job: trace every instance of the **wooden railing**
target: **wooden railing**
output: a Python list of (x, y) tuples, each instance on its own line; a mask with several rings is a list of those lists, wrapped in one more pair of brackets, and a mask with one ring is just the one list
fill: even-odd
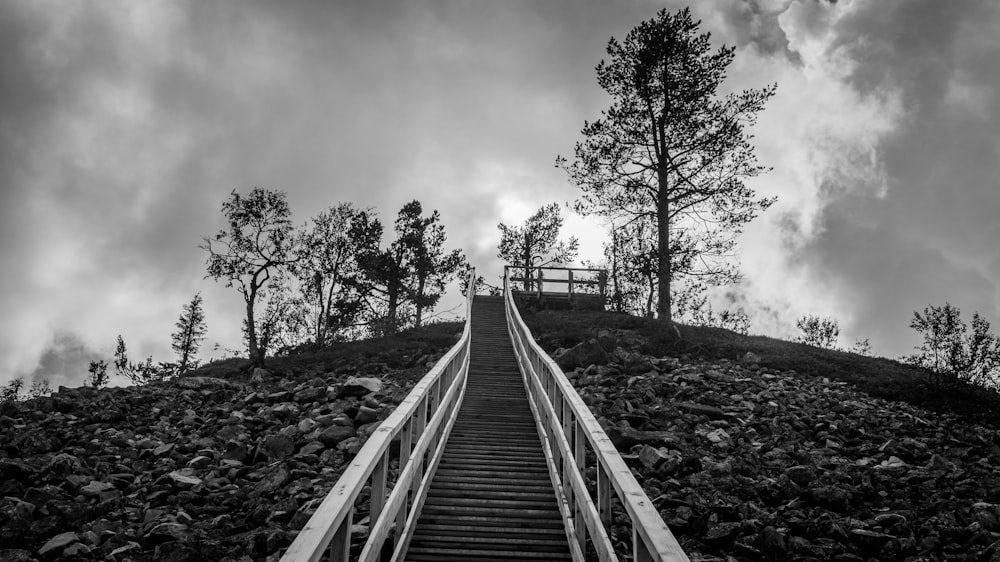
[[(394, 534), (393, 560), (399, 559), (406, 549), (429, 485), (458, 412), (464, 392), (470, 356), (471, 310), (475, 287), (475, 270), (471, 269), (467, 287), (466, 320), (461, 338), (418, 383), (400, 405), (373, 433), (281, 558), (282, 562), (317, 561), (328, 551), (330, 561), (347, 561), (351, 542), (351, 529), (356, 500), (367, 483), (371, 486), (369, 518), (372, 522), (368, 539), (359, 557), (363, 561), (377, 561), (387, 539)], [(399, 474), (390, 493), (386, 497), (390, 457), (390, 444), (398, 436), (400, 441), (399, 456)]]
[[(545, 294), (544, 287), (546, 283), (553, 284), (566, 285), (565, 293), (571, 299), (584, 288), (583, 292), (589, 292), (589, 287), (596, 287), (598, 296), (605, 297), (607, 282), (607, 272), (603, 269), (556, 267), (533, 267), (524, 272), (524, 268), (512, 266), (505, 266), (505, 278), (513, 291), (522, 293), (535, 293), (540, 299)], [(524, 277), (515, 277), (511, 271), (523, 272)]]
[[(575, 560), (582, 560), (590, 544), (602, 562), (618, 560), (609, 536), (612, 514), (612, 494), (620, 502), (631, 523), (632, 560), (636, 562), (659, 561), (682, 562), (688, 558), (600, 425), (559, 367), (535, 342), (517, 310), (511, 293), (509, 271), (505, 273), (505, 305), (508, 327), (542, 441)], [(584, 478), (588, 451), (594, 455), (596, 472), (596, 497), (592, 497)]]

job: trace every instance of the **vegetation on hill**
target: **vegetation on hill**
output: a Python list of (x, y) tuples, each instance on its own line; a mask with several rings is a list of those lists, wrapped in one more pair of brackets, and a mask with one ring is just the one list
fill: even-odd
[(759, 357), (761, 366), (783, 371), (793, 370), (802, 375), (825, 377), (852, 384), (857, 390), (879, 398), (902, 401), (931, 410), (961, 414), (980, 422), (1000, 427), (1000, 401), (994, 392), (960, 381), (944, 387), (931, 383), (934, 374), (929, 369), (884, 358), (871, 357), (851, 352), (828, 349), (764, 336), (747, 335), (716, 327), (678, 325), (679, 331), (668, 329), (654, 320), (609, 312), (538, 311), (525, 313), (523, 318), (540, 344), (550, 352), (562, 347), (567, 348), (596, 336), (598, 331), (610, 329), (634, 330), (645, 341), (637, 351), (656, 356), (688, 357), (709, 360), (739, 360), (749, 352)]

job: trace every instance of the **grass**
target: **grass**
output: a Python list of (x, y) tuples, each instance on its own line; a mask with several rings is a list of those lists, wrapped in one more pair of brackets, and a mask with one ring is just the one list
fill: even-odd
[(884, 399), (905, 402), (933, 411), (957, 414), (980, 423), (1000, 427), (1000, 397), (995, 393), (965, 383), (943, 388), (930, 386), (928, 370), (889, 359), (870, 357), (762, 336), (748, 336), (720, 328), (678, 325), (678, 330), (666, 329), (655, 320), (607, 312), (540, 311), (522, 313), (525, 321), (540, 344), (550, 351), (558, 347), (569, 347), (596, 336), (599, 330), (629, 330), (642, 337), (637, 351), (651, 355), (715, 361), (725, 359), (737, 361), (749, 351), (759, 356), (761, 367), (782, 371), (794, 371), (803, 376), (819, 376), (850, 383), (859, 391)]
[[(440, 355), (458, 341), (463, 327), (463, 321), (434, 323), (417, 329), (409, 329), (387, 336), (339, 343), (323, 348), (304, 346), (287, 354), (266, 358), (265, 368), (272, 372), (293, 375), (324, 372), (347, 372), (353, 373), (377, 372), (383, 365), (390, 369), (401, 369), (411, 367), (416, 360), (425, 355), (434, 354)], [(252, 372), (249, 360), (245, 358), (231, 358), (210, 362), (184, 376), (203, 376), (238, 379), (248, 378)]]

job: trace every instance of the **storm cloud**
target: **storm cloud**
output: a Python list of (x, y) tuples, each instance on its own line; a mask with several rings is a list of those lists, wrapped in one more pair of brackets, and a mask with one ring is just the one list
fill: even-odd
[[(196, 244), (220, 226), (219, 207), (230, 191), (262, 187), (286, 190), (297, 223), (342, 200), (377, 208), (387, 223), (408, 199), (439, 210), (453, 246), (463, 248), (481, 271), (496, 276), (496, 223), (522, 220), (542, 203), (573, 201), (577, 192), (552, 165), (556, 154), (569, 155), (583, 125), (608, 104), (593, 75), (609, 37), (621, 37), (661, 7), (676, 9), (680, 2), (523, 1), (478, 3), (440, 1), (136, 3), (124, 1), (16, 1), (0, 6), (0, 292), (0, 382), (20, 373), (43, 377), (56, 333), (76, 333), (88, 353), (111, 355), (117, 333), (124, 335), (134, 356), (168, 360), (170, 333), (182, 306), (198, 290), (204, 294), (209, 330), (207, 346), (239, 347), (239, 296), (204, 277), (204, 256)], [(780, 202), (747, 229), (741, 261), (747, 277), (737, 299), (752, 309), (754, 331), (787, 337), (798, 315), (816, 313), (838, 317), (847, 339), (870, 337), (877, 351), (895, 357), (916, 343), (906, 327), (912, 310), (947, 300), (996, 321), (1000, 198), (1000, 80), (997, 9), (991, 2), (720, 0), (691, 6), (715, 41), (737, 46), (727, 88), (735, 90), (778, 82), (778, 90), (755, 130), (759, 155), (774, 171), (754, 181), (760, 195), (777, 195)], [(584, 258), (600, 255), (601, 232), (583, 218), (570, 217), (566, 224), (582, 237)]]

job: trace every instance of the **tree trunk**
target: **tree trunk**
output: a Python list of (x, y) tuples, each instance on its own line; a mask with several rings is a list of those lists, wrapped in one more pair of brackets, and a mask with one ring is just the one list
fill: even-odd
[(621, 293), (620, 287), (618, 266), (619, 236), (616, 228), (612, 223), (612, 281), (614, 285), (614, 292), (612, 296), (612, 310), (619, 313), (623, 312), (623, 299)]
[(256, 288), (252, 288), (250, 296), (247, 299), (247, 324), (248, 348), (249, 358), (253, 366), (258, 367), (263, 367), (263, 358), (258, 350), (258, 345), (254, 315), (254, 305), (256, 294)]
[(421, 326), (423, 309), (423, 291), (425, 284), (425, 278), (422, 276), (418, 276), (418, 285), (415, 297), (415, 327), (420, 328)]
[(321, 347), (325, 345), (325, 326), (328, 313), (324, 305), (323, 285), (321, 274), (317, 273), (314, 278), (314, 283), (316, 284), (317, 300), (319, 309), (316, 321), (316, 332), (315, 341), (316, 345)]
[(387, 287), (388, 299), (388, 316), (387, 320), (389, 327), (391, 333), (396, 333), (396, 323), (398, 303), (398, 285), (391, 281)]
[(530, 280), (531, 276), (530, 272), (531, 262), (530, 240), (526, 232), (524, 242), (524, 252), (522, 256), (524, 267), (524, 279), (523, 283), (525, 292), (530, 292), (532, 284)]
[(658, 275), (659, 279), (657, 312), (660, 321), (670, 325), (672, 321), (670, 288), (671, 280), (671, 266), (669, 224), (669, 210), (667, 185), (668, 181), (666, 171), (661, 164), (658, 174), (659, 186), (657, 198), (658, 253)]

